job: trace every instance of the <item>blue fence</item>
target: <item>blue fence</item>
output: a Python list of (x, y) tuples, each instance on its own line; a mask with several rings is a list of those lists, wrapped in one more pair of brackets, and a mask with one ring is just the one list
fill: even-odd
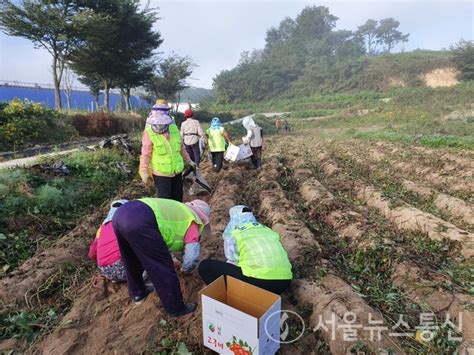
[[(10, 101), (16, 98), (23, 100), (27, 99), (28, 100), (40, 103), (47, 107), (54, 108), (54, 90), (49, 88), (8, 86), (0, 86), (0, 101)], [(76, 90), (72, 92), (70, 100), (71, 109), (88, 110), (97, 110), (93, 97), (89, 92)], [(110, 110), (117, 110), (120, 105), (120, 95), (112, 93), (110, 95)], [(136, 96), (132, 96), (131, 99), (132, 108), (149, 107), (148, 103)], [(63, 108), (67, 108), (65, 92), (61, 92)], [(99, 104), (103, 105), (103, 94), (99, 94)]]

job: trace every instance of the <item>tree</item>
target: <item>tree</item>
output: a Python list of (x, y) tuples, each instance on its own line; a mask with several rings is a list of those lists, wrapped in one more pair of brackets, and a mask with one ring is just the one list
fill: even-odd
[(65, 64), (69, 57), (71, 50), (78, 43), (79, 39), (78, 34), (82, 28), (86, 27), (89, 13), (82, 10), (78, 1), (66, 0), (22, 0), (16, 1), (0, 0), (0, 27), (2, 31), (8, 35), (22, 37), (32, 41), (36, 48), (42, 47), (48, 51), (52, 57), (52, 63), (53, 81), (55, 93), (55, 103), (56, 109), (61, 109), (62, 105), (60, 91), (60, 87)]
[(93, 76), (87, 77), (83, 76), (78, 78), (78, 80), (89, 88), (89, 91), (94, 98), (94, 102), (96, 106), (96, 110), (98, 110), (100, 106), (99, 99), (100, 90), (103, 89), (102, 83), (103, 85), (103, 83), (101, 79)]
[(153, 31), (153, 25), (157, 19), (156, 10), (146, 7), (140, 11), (140, 0), (109, 0), (91, 1), (86, 5), (98, 15), (97, 19), (85, 34), (83, 43), (71, 53), (71, 65), (80, 76), (99, 79), (103, 82), (104, 96), (104, 110), (109, 110), (109, 92), (112, 87), (119, 86), (123, 91), (129, 103), (130, 90), (134, 87), (141, 85), (151, 73), (153, 66), (150, 61), (154, 51), (162, 42), (160, 34)]
[(361, 37), (364, 41), (366, 45), (368, 55), (373, 55), (376, 53), (377, 41), (377, 31), (378, 21), (372, 19), (368, 19), (365, 24), (358, 27), (356, 34)]
[(267, 34), (265, 40), (267, 48), (268, 47), (290, 40), (294, 33), (296, 26), (296, 22), (292, 19), (290, 17), (286, 17), (280, 24), (278, 28), (272, 27), (267, 31)]
[(400, 26), (399, 22), (392, 18), (386, 18), (379, 21), (379, 25), (376, 31), (377, 35), (377, 43), (380, 44), (385, 45), (385, 52), (390, 53), (393, 48), (397, 43), (406, 42), (408, 41), (409, 34), (404, 34), (396, 29)]
[(180, 92), (189, 87), (189, 86), (186, 80), (192, 74), (194, 65), (189, 57), (182, 57), (172, 53), (169, 57), (160, 62), (158, 66), (158, 73), (147, 82), (146, 86), (148, 91), (150, 92), (158, 98), (163, 98), (169, 101), (176, 103), (176, 109), (178, 108), (180, 100)]
[(74, 79), (74, 74), (72, 70), (68, 67), (67, 66), (64, 68), (63, 81), (63, 91), (66, 97), (68, 111), (69, 110), (71, 109), (71, 97), (73, 90)]
[(470, 40), (461, 40), (456, 44), (451, 47), (454, 55), (454, 61), (460, 73), (460, 80), (474, 80), (474, 41)]

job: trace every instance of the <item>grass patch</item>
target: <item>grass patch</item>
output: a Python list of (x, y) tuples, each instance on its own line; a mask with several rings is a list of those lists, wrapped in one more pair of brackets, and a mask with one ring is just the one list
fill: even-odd
[(391, 131), (376, 131), (374, 132), (358, 132), (352, 135), (356, 138), (373, 141), (385, 141), (407, 143), (417, 144), (428, 147), (435, 148), (443, 148), (447, 147), (452, 148), (467, 149), (471, 150), (474, 149), (474, 136), (468, 136), (438, 135), (430, 135), (418, 137), (413, 135)]
[[(113, 149), (94, 152), (78, 152), (62, 158), (70, 171), (70, 175), (62, 177), (55, 177), (47, 174), (36, 168), (20, 168), (12, 170), (0, 170), (0, 193), (2, 197), (0, 201), (0, 264), (4, 274), (12, 271), (22, 262), (33, 255), (37, 250), (48, 246), (66, 231), (74, 227), (77, 220), (94, 211), (97, 206), (114, 193), (120, 185), (129, 181), (134, 177), (133, 171), (137, 163), (137, 156)], [(116, 162), (124, 162), (131, 172), (123, 171)]]

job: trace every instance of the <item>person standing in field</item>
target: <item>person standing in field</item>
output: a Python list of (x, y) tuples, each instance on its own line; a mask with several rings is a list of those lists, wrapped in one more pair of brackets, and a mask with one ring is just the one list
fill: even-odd
[[(190, 274), (198, 264), (200, 253), (200, 239), (204, 234), (210, 235), (209, 219), (211, 210), (208, 204), (201, 200), (196, 200), (186, 203), (160, 198), (144, 198), (126, 203), (118, 209), (112, 220), (113, 228), (117, 237), (127, 278), (129, 295), (135, 304), (141, 304), (151, 292), (156, 291), (167, 313), (174, 318), (193, 312), (197, 307), (196, 303), (184, 304), (179, 280), (175, 270), (179, 267), (184, 274)], [(142, 277), (145, 269), (154, 287), (146, 287)], [(171, 252), (184, 251), (182, 264), (172, 256)]]
[(172, 199), (178, 201), (182, 201), (183, 197), (183, 184), (182, 173), (186, 164), (196, 169), (196, 165), (190, 158), (185, 147), (182, 143), (180, 132), (169, 113), (169, 106), (161, 100), (157, 100), (157, 104), (154, 105), (147, 119), (145, 129), (143, 133), (139, 172), (144, 184), (148, 184), (152, 177), (155, 186), (156, 194), (161, 198)]
[(256, 124), (254, 120), (250, 117), (246, 117), (243, 121), (243, 126), (247, 131), (247, 135), (242, 138), (244, 144), (249, 144), (252, 152), (251, 160), (254, 169), (257, 169), (261, 167), (261, 160), (263, 141), (263, 131), (261, 127)]
[(278, 133), (279, 133), (281, 125), (281, 120), (277, 118), (275, 121), (275, 125), (277, 132)]
[(208, 142), (209, 151), (211, 152), (213, 168), (214, 171), (218, 172), (222, 169), (224, 154), (226, 147), (226, 139), (229, 144), (232, 144), (232, 140), (229, 134), (222, 125), (219, 118), (214, 117), (211, 122), (210, 128), (206, 130)]
[(202, 128), (198, 120), (193, 118), (193, 111), (190, 109), (186, 109), (184, 113), (185, 121), (181, 125), (180, 132), (187, 152), (191, 160), (199, 167), (201, 159), (200, 144), (200, 138), (205, 137), (205, 133)]
[(228, 275), (274, 293), (280, 294), (290, 287), (292, 276), (292, 268), (287, 253), (281, 243), (279, 234), (262, 224), (258, 223), (250, 208), (243, 205), (236, 205), (229, 210), (230, 220), (223, 233), (225, 257), (227, 261), (208, 259), (203, 260), (199, 265), (198, 270), (199, 274), (205, 283), (209, 284), (223, 275)]

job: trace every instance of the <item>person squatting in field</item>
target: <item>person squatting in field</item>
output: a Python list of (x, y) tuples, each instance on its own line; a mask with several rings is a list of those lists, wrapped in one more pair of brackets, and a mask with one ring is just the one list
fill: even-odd
[(247, 131), (247, 135), (242, 138), (244, 144), (249, 144), (252, 152), (251, 160), (252, 162), (252, 166), (255, 170), (261, 167), (261, 160), (263, 141), (263, 131), (261, 127), (256, 124), (254, 120), (250, 117), (245, 117), (242, 123), (244, 127)]
[(201, 160), (200, 143), (200, 138), (205, 138), (206, 136), (198, 120), (193, 118), (193, 111), (190, 109), (186, 109), (184, 113), (185, 121), (181, 125), (180, 132), (187, 152), (191, 160), (192, 160), (198, 168)]
[(258, 222), (248, 206), (238, 205), (229, 209), (230, 220), (223, 233), (224, 245), (224, 251), (228, 262), (210, 259), (203, 260), (199, 265), (198, 270), (199, 274), (205, 283), (209, 284), (223, 275), (228, 275), (279, 295), (289, 287), (292, 279), (292, 267), (289, 261), (287, 253), (281, 244), (279, 234)]
[(214, 171), (219, 172), (222, 168), (224, 156), (224, 153), (226, 149), (226, 139), (229, 144), (232, 144), (232, 140), (229, 134), (222, 125), (219, 118), (214, 117), (211, 122), (210, 128), (206, 130), (208, 141), (209, 152), (211, 152), (213, 169)]
[(122, 282), (126, 281), (125, 269), (122, 260), (116, 236), (111, 222), (114, 215), (118, 208), (128, 201), (123, 199), (114, 201), (111, 203), (111, 207), (106, 218), (104, 220), (96, 233), (96, 237), (90, 247), (88, 256), (97, 262), (98, 267), (102, 275), (107, 279), (114, 282)]
[(174, 318), (193, 312), (197, 307), (196, 303), (184, 303), (179, 281), (175, 269), (176, 264), (170, 252), (184, 251), (181, 271), (186, 274), (191, 272), (198, 264), (200, 253), (200, 237), (205, 233), (210, 234), (209, 218), (211, 210), (208, 204), (201, 200), (183, 203), (169, 199), (155, 198), (144, 198), (126, 203), (118, 209), (112, 220), (113, 228), (116, 234), (128, 282), (129, 295), (135, 304), (140, 304), (154, 289), (145, 286), (142, 275), (145, 269), (167, 313)]
[(182, 201), (183, 197), (183, 184), (182, 173), (186, 164), (196, 169), (196, 164), (191, 160), (181, 139), (180, 133), (173, 119), (170, 115), (167, 103), (163, 100), (157, 100), (157, 102), (153, 107), (147, 119), (145, 129), (143, 133), (139, 172), (144, 184), (148, 184), (150, 177), (150, 171), (153, 178), (157, 197)]

